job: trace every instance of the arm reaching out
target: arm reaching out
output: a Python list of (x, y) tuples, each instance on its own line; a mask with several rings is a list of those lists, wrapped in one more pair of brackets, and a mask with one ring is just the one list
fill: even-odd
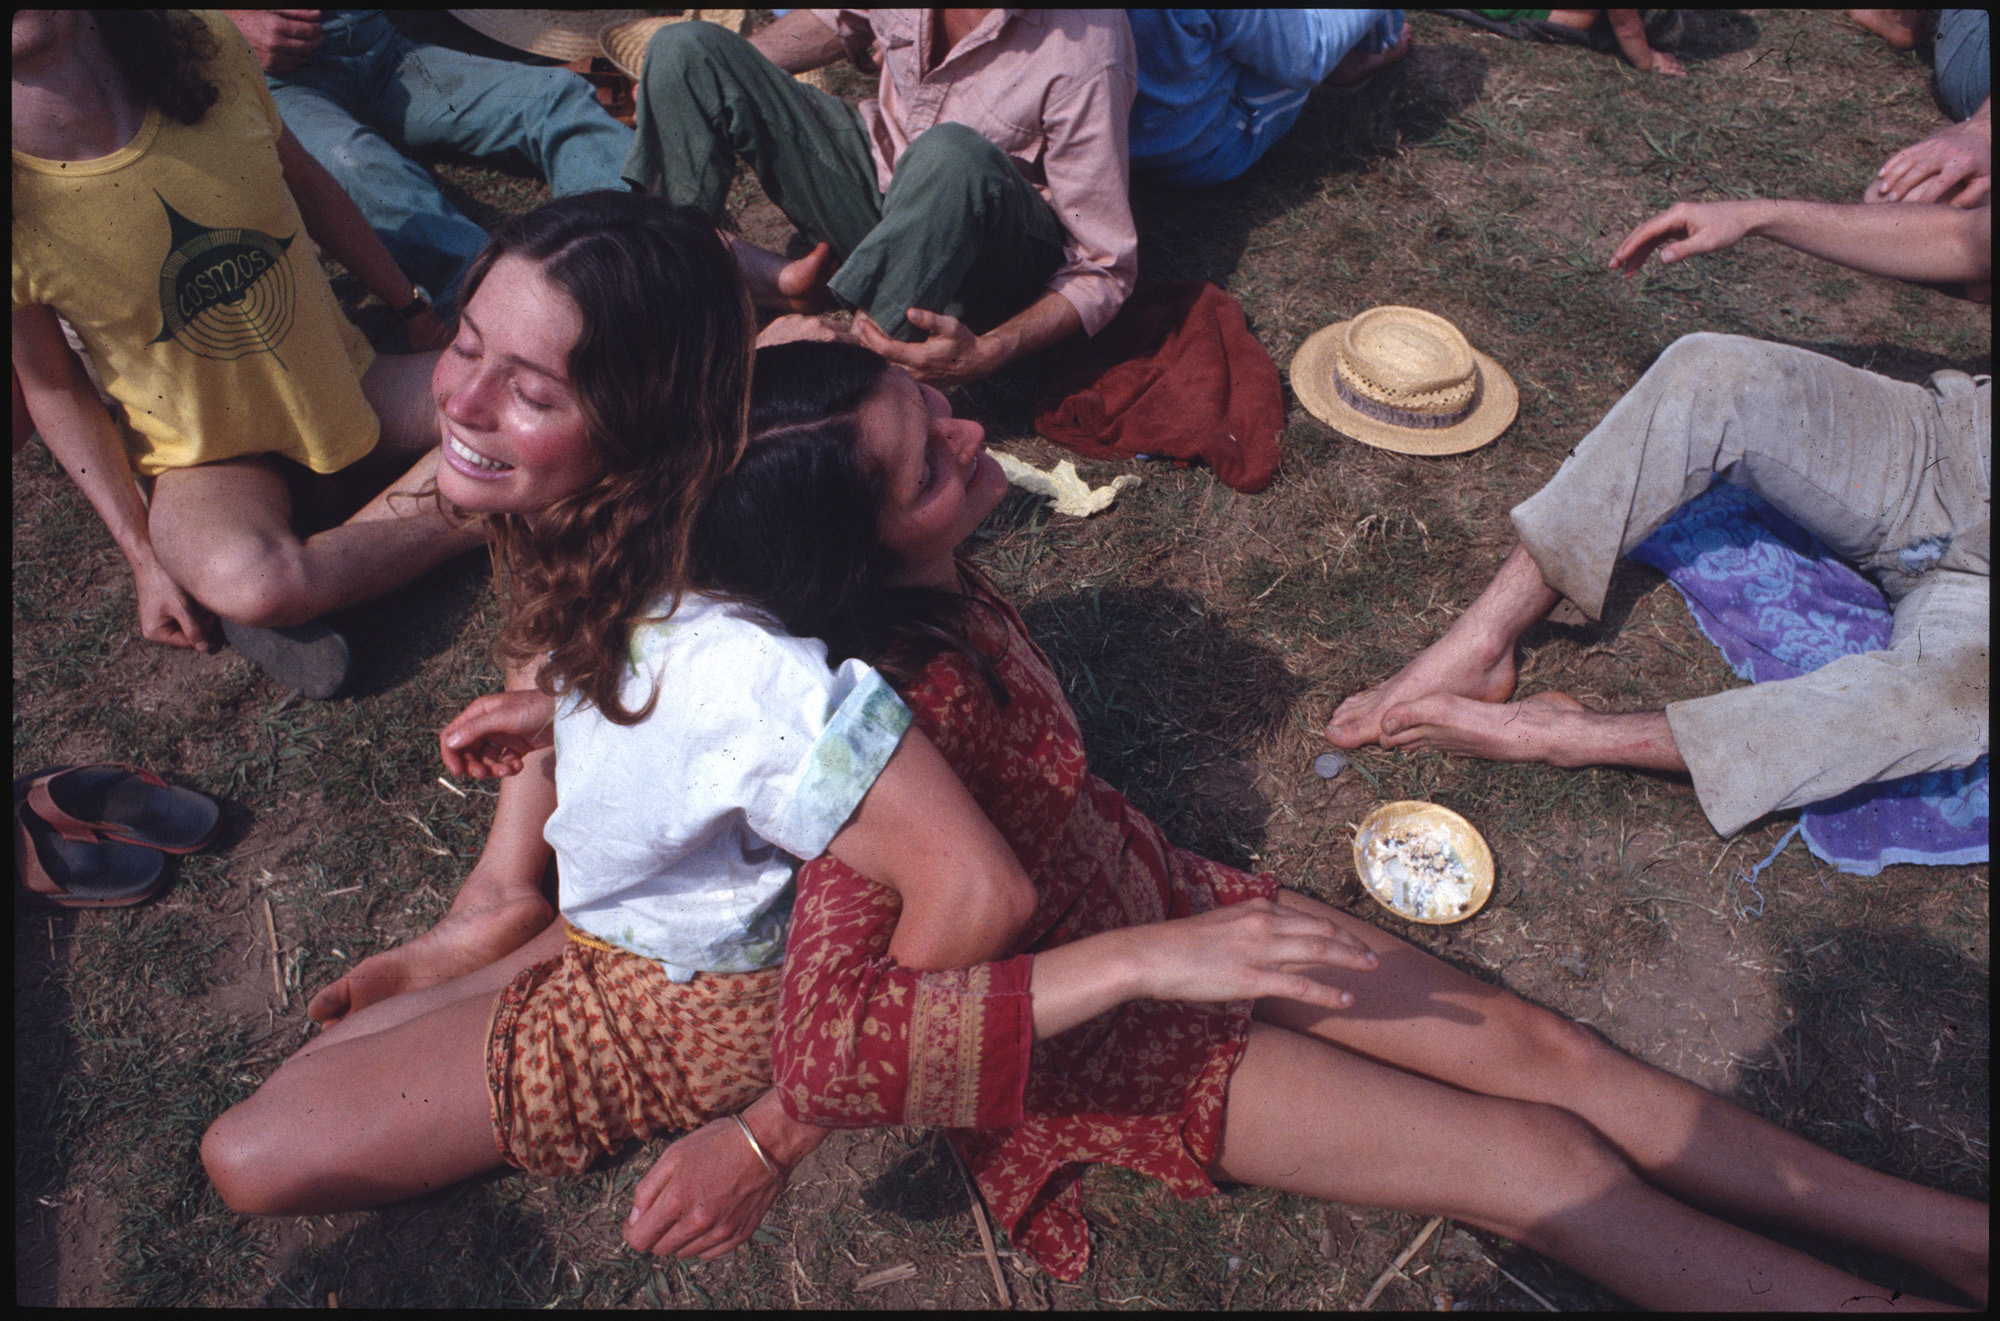
[(1729, 247), (1747, 235), (1761, 236), (1864, 273), (1922, 282), (1986, 281), (1990, 279), (1990, 210), (1968, 211), (1945, 205), (1866, 206), (1784, 200), (1749, 200), (1699, 203), (1681, 202), (1643, 223), (1624, 239), (1610, 259), (1609, 267), (1633, 276), (1656, 250), (1663, 264)]

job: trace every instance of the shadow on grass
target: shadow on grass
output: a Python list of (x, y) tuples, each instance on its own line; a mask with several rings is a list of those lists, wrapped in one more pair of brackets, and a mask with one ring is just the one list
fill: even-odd
[(1116, 786), (1165, 830), (1169, 839), (1206, 857), (1244, 866), (1261, 850), (1269, 807), (1248, 763), (1261, 740), (1281, 730), (1305, 685), (1278, 655), (1212, 615), (1200, 600), (1184, 592), (1159, 587), (1103, 588), (1038, 601), (1022, 610), (1031, 635), (1052, 661), (1079, 721), (1092, 770)]
[(1135, 176), (1131, 198), (1140, 238), (1139, 270), (1148, 279), (1201, 279), (1230, 288), (1252, 232), (1309, 204), (1331, 175), (1357, 173), (1404, 146), (1429, 140), (1483, 92), (1488, 66), (1485, 56), (1464, 45), (1417, 45), (1406, 58), (1353, 88), (1324, 83), (1312, 93), (1293, 128), (1254, 166), (1237, 180), (1212, 188), (1184, 192)]

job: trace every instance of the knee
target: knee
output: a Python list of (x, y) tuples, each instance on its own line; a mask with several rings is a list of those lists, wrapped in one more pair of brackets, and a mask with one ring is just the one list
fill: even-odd
[(939, 123), (915, 138), (896, 163), (891, 191), (915, 190), (930, 199), (946, 189), (971, 195), (996, 183), (1011, 182), (1014, 165), (999, 147), (972, 128), (958, 122)]
[(284, 1167), (284, 1153), (272, 1150), (266, 1125), (261, 1122), (253, 1099), (230, 1108), (208, 1128), (199, 1146), (202, 1164), (219, 1196), (232, 1211), (248, 1215), (283, 1215), (287, 1210), (276, 1173)]
[(1491, 1136), (1493, 1151), (1506, 1163), (1503, 1175), (1491, 1185), (1497, 1193), (1487, 1214), (1469, 1216), (1485, 1227), (1545, 1253), (1558, 1249), (1565, 1228), (1591, 1207), (1622, 1195), (1642, 1183), (1637, 1174), (1608, 1140), (1578, 1116), (1557, 1106), (1523, 1101)]
[(651, 82), (657, 77), (670, 84), (679, 81), (690, 70), (724, 64), (730, 59), (732, 45), (746, 45), (742, 38), (713, 23), (698, 21), (687, 21), (663, 25), (648, 41), (641, 71), (644, 81)]
[(311, 597), (302, 558), (291, 547), (278, 545), (220, 551), (208, 557), (190, 589), (195, 598), (222, 618), (254, 627), (273, 628), (303, 624), (319, 613)]
[(1724, 384), (1749, 378), (1769, 370), (1768, 357), (1771, 344), (1748, 337), (1712, 332), (1696, 332), (1678, 338), (1661, 353), (1652, 370), (1686, 379), (1690, 386)]

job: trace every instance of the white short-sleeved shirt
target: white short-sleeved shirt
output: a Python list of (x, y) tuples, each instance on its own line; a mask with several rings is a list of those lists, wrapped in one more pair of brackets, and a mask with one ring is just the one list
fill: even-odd
[(893, 752), (912, 717), (900, 699), (875, 670), (855, 659), (830, 670), (823, 642), (791, 638), (753, 608), (689, 593), (669, 620), (636, 626), (622, 700), (636, 710), (659, 682), (660, 699), (648, 718), (633, 726), (615, 725), (574, 695), (560, 703), (554, 731), (558, 804), (544, 831), (558, 858), (561, 912), (577, 927), (614, 945), (660, 962), (674, 981), (688, 981), (696, 971), (739, 972), (781, 962), (798, 860), (818, 856), (854, 811)]

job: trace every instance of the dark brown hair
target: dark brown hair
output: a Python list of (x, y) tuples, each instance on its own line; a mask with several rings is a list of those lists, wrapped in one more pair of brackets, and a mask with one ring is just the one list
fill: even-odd
[(214, 35), (200, 18), (186, 10), (89, 11), (101, 43), (133, 95), (149, 108), (157, 107), (165, 115), (189, 126), (199, 122), (220, 96), (208, 68), (220, 51)]
[(509, 254), (534, 261), (545, 279), (574, 301), (584, 325), (566, 368), (603, 474), (589, 485), (526, 517), (490, 516), (491, 545), (511, 606), (497, 650), (506, 660), (527, 661), (547, 655), (540, 683), (546, 693), (577, 692), (615, 724), (632, 725), (651, 712), (658, 689), (637, 709), (627, 709), (620, 696), (632, 626), (671, 613), (686, 586), (694, 515), (717, 480), (737, 462), (745, 444), (754, 317), (734, 261), (706, 215), (632, 192), (601, 191), (573, 195), (504, 222), (468, 270), (462, 298), (468, 302), (496, 261)]
[(702, 590), (751, 603), (774, 617), (790, 634), (824, 640), (832, 665), (859, 656), (900, 686), (908, 686), (927, 662), (944, 651), (957, 651), (972, 660), (1002, 707), (1009, 696), (991, 660), (967, 640), (967, 613), (985, 603), (967, 593), (891, 584), (903, 563), (879, 538), (879, 514), (886, 491), (881, 473), (862, 454), (858, 412), (890, 368), (882, 358), (856, 344), (796, 341), (757, 351), (748, 448), (738, 467), (718, 484), (698, 517), (693, 549), (695, 582)]

